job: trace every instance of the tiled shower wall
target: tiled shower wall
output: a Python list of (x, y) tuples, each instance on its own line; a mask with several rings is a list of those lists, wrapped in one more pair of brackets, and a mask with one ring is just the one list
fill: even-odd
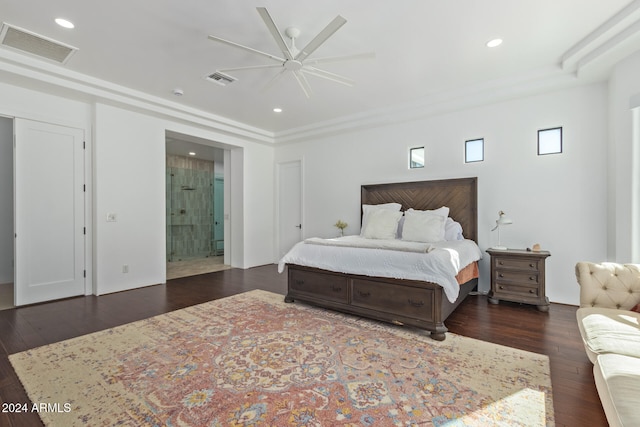
[(207, 161), (178, 156), (167, 155), (167, 177), (166, 181), (167, 203), (167, 261), (175, 261), (203, 257), (211, 255), (213, 251), (212, 243), (213, 235), (213, 197), (214, 163)]

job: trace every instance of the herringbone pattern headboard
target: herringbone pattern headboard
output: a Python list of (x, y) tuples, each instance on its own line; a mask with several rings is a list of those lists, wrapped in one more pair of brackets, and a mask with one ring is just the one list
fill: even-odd
[(477, 241), (477, 177), (467, 178), (397, 183), (365, 185), (361, 185), (361, 204), (377, 204), (394, 202), (401, 203), (403, 211), (410, 208), (418, 210), (430, 210), (445, 206), (450, 207), (450, 217), (457, 221), (462, 225), (465, 238)]

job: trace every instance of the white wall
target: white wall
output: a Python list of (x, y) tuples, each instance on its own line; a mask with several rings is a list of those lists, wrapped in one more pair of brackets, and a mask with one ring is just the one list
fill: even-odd
[(0, 117), (0, 284), (13, 282), (14, 241), (13, 202), (13, 120), (9, 118)]
[[(273, 175), (273, 147), (233, 139), (212, 131), (97, 102), (94, 117), (94, 146), (95, 242), (94, 273), (96, 295), (165, 282), (166, 278), (165, 175), (165, 131), (169, 130), (213, 141), (220, 141), (232, 150), (229, 172), (231, 180), (230, 206), (225, 206), (225, 212), (229, 215), (232, 225), (230, 239), (233, 266), (244, 268), (272, 262), (273, 220), (273, 184), (271, 179), (264, 179)], [(106, 222), (108, 212), (116, 214), (117, 222)], [(123, 273), (123, 265), (128, 265), (129, 273)]]
[[(88, 100), (82, 101), (73, 100), (77, 93), (62, 93), (58, 90), (48, 93), (0, 82), (0, 114), (9, 117), (20, 117), (84, 129), (87, 137), (87, 207), (87, 260), (87, 291), (101, 294), (165, 282), (166, 275), (165, 254), (165, 131), (169, 130), (221, 143), (231, 151), (228, 172), (233, 179), (231, 194), (225, 208), (232, 222), (231, 242), (232, 266), (244, 268), (273, 262), (273, 148), (216, 131), (215, 125), (191, 124), (183, 118), (174, 120)], [(106, 213), (116, 213), (118, 221), (106, 223)], [(123, 264), (129, 265), (129, 273), (122, 273)]]
[(634, 199), (637, 204), (640, 197), (638, 183), (634, 183), (634, 168), (640, 168), (640, 164), (633, 165), (633, 158), (638, 159), (640, 147), (636, 146), (634, 151), (633, 116), (631, 108), (631, 99), (640, 97), (640, 51), (618, 63), (613, 71), (609, 83), (609, 121), (610, 143), (608, 167), (609, 171), (608, 191), (609, 197), (609, 238), (608, 243), (609, 259), (613, 261), (640, 263), (640, 252), (637, 247), (640, 239), (640, 230), (637, 230), (640, 212), (634, 212), (632, 208)]
[[(490, 232), (500, 209), (506, 211), (515, 223), (502, 231), (502, 242), (511, 247), (526, 247), (538, 242), (553, 255), (547, 259), (547, 294), (553, 302), (578, 304), (578, 290), (573, 267), (578, 260), (603, 260), (606, 255), (606, 212), (607, 100), (606, 84), (599, 84), (515, 100), (384, 127), (354, 132), (276, 148), (275, 162), (304, 159), (305, 228), (304, 236), (333, 236), (337, 232), (332, 225), (340, 218), (350, 224), (345, 233), (359, 233), (361, 184), (477, 176), (479, 180), (479, 244), (482, 250), (496, 244), (496, 234)], [(537, 130), (562, 125), (564, 132), (564, 153), (557, 155), (537, 156)], [(464, 140), (485, 137), (485, 162), (470, 164), (463, 163)], [(426, 167), (419, 170), (408, 170), (408, 148), (425, 145), (426, 151)], [(487, 254), (481, 263), (480, 289), (489, 289), (489, 266)]]

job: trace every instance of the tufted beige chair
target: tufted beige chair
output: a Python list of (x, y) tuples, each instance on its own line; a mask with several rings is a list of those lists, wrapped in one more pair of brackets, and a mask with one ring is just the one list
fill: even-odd
[(597, 263), (583, 262), (578, 262), (575, 267), (576, 278), (580, 286), (580, 307), (598, 307), (628, 310), (640, 303), (640, 264)]
[(576, 275), (580, 288), (580, 307), (576, 313), (577, 322), (589, 361), (594, 363), (593, 373), (595, 382), (609, 425), (613, 427), (640, 426), (640, 392), (640, 317), (640, 313), (628, 311), (640, 302), (640, 264), (595, 263), (579, 262), (575, 268)]

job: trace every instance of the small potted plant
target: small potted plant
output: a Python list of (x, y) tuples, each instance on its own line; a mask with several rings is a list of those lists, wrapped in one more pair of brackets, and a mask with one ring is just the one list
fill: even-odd
[(344, 230), (348, 225), (347, 223), (341, 220), (339, 220), (333, 225), (336, 227), (340, 230), (341, 236), (344, 236)]

